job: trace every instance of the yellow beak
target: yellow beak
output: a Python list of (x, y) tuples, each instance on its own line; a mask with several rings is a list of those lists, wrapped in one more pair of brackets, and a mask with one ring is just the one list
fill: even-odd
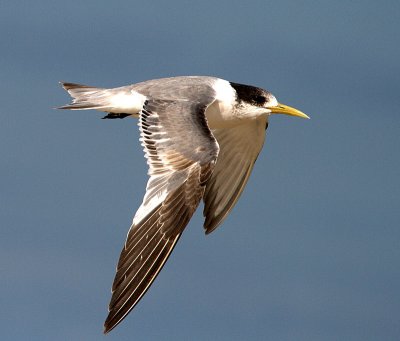
[(309, 119), (311, 118), (302, 112), (292, 107), (279, 103), (278, 104), (278, 105), (273, 107), (267, 108), (271, 110), (271, 113), (279, 114), (283, 114), (300, 117), (303, 118)]

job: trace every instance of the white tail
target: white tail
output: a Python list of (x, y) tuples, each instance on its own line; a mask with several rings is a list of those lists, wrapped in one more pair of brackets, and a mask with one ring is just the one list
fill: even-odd
[(132, 90), (132, 86), (128, 86), (111, 89), (100, 88), (78, 84), (60, 82), (64, 89), (70, 94), (73, 99), (72, 103), (58, 108), (58, 109), (81, 110), (86, 110), (93, 109), (110, 113), (104, 118), (121, 118), (132, 115), (137, 116), (143, 106), (146, 97)]

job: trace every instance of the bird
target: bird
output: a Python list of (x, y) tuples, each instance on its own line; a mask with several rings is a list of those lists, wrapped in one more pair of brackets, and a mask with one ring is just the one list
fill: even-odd
[(72, 103), (58, 108), (73, 110), (98, 110), (106, 113), (103, 119), (122, 119), (128, 117), (138, 118), (140, 137), (148, 167), (148, 180), (143, 201), (134, 216), (118, 261), (107, 317), (104, 324), (104, 333), (108, 333), (118, 325), (137, 304), (152, 284), (172, 252), (182, 233), (202, 200), (204, 204), (204, 230), (207, 235), (215, 230), (225, 219), (237, 202), (248, 180), (256, 160), (264, 144), (269, 117), (273, 114), (284, 114), (309, 119), (307, 115), (296, 109), (278, 102), (272, 93), (259, 87), (232, 82), (217, 77), (201, 76), (179, 76), (149, 80), (116, 88), (102, 88), (66, 82), (59, 82), (72, 98)]

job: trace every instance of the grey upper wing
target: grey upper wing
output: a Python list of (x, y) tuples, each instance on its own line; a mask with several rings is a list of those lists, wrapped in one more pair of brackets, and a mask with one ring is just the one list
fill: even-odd
[(205, 217), (204, 227), (207, 234), (211, 232), (221, 224), (234, 206), (239, 198), (248, 180), (255, 162), (265, 140), (265, 130), (267, 126), (266, 118), (261, 118), (233, 128), (213, 130), (213, 133), (219, 144), (220, 150), (213, 174), (207, 183), (204, 195), (204, 209), (203, 213)]
[(205, 109), (213, 101), (211, 96), (195, 102), (149, 100), (140, 114), (139, 122), (142, 142), (148, 161), (150, 178), (147, 185), (147, 190), (141, 206), (135, 216), (120, 256), (112, 289), (112, 296), (109, 306), (109, 314), (104, 324), (106, 333), (114, 328), (138, 302), (155, 279), (174, 247), (197, 207), (204, 193), (205, 184), (211, 175), (219, 151), (218, 144), (208, 128), (204, 113)]

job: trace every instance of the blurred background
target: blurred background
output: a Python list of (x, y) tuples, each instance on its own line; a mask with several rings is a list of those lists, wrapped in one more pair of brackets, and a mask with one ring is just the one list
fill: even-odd
[[(2, 340), (240, 340), (398, 340), (400, 336), (400, 199), (400, 137), (400, 46), (399, 41), (400, 3), (396, 1), (197, 1), (42, 1), (36, 2), (3, 0), (0, 5), (0, 91), (1, 95), (0, 162), (0, 323)], [(201, 209), (196, 213), (167, 264), (147, 294), (126, 320), (107, 336), (102, 335), (116, 262), (134, 213), (143, 199), (147, 172), (135, 120), (101, 120), (102, 114), (94, 111), (74, 112), (53, 110), (71, 100), (58, 84), (60, 80), (105, 87), (121, 86), (149, 79), (179, 75), (211, 75), (268, 89), (283, 103), (296, 107), (312, 117), (310, 121), (281, 116), (271, 117), (266, 143), (243, 196), (225, 223), (209, 236), (203, 234)]]

